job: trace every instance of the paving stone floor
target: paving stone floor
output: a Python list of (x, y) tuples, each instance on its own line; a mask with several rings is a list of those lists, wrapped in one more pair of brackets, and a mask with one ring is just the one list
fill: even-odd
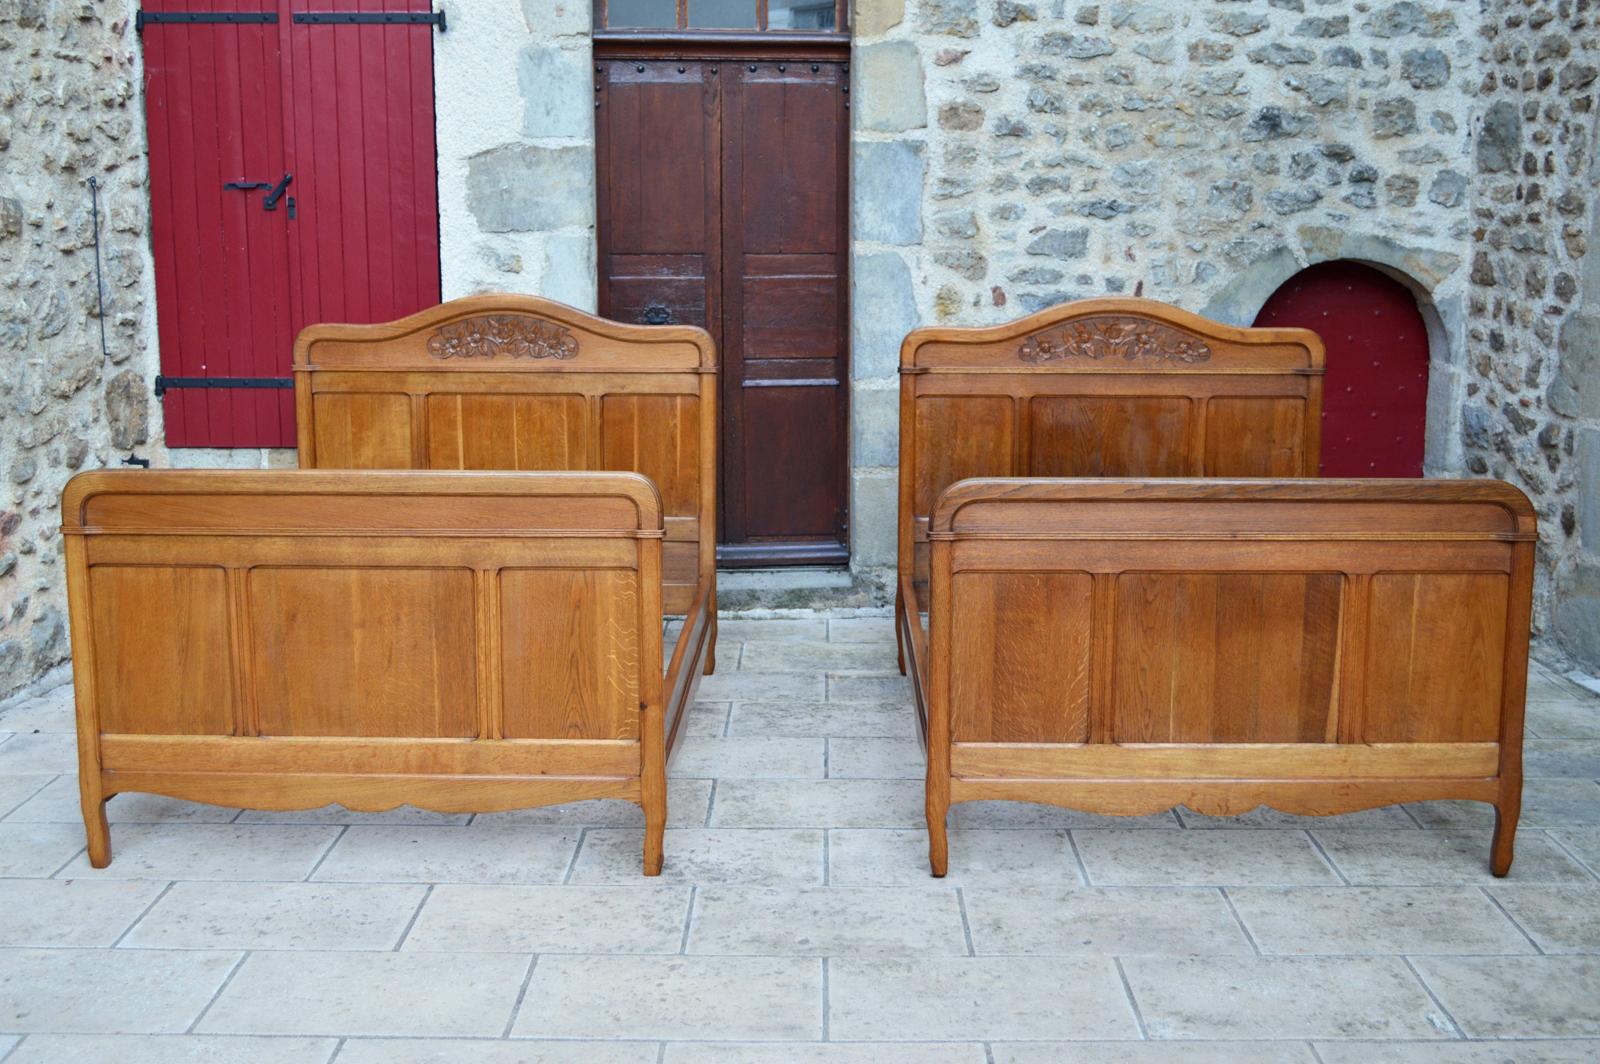
[(206, 1062), (740, 1064), (870, 1062), (886, 1064), (1532, 1062), (1600, 1060), (1600, 699), (1539, 666), (1530, 682), (1526, 807), (1513, 876), (1497, 882), (1487, 874), (1488, 809), (1440, 802), (1309, 822), (1263, 810), (1224, 821), (1178, 812), (1123, 821), (1030, 806), (957, 806), (948, 879), (926, 875), (918, 746), (906, 686), (895, 670), (888, 617), (723, 621), (719, 674), (706, 680), (673, 769), (666, 872), (657, 882), (639, 877), (642, 819), (631, 806), (605, 803), (473, 817), (400, 810), (384, 814), (243, 812), (132, 795), (111, 802), (115, 863), (98, 873), (85, 864), (67, 687), (0, 713), (0, 1058), (5, 1064)]

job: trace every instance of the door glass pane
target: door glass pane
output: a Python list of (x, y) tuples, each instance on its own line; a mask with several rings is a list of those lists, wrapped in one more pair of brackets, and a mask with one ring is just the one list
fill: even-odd
[(836, 29), (835, 0), (768, 0), (768, 30), (793, 30), (830, 31)]
[(608, 28), (676, 28), (676, 14), (677, 0), (608, 0), (606, 11)]
[(757, 29), (757, 0), (689, 0), (688, 11), (688, 27), (693, 28), (722, 29)]

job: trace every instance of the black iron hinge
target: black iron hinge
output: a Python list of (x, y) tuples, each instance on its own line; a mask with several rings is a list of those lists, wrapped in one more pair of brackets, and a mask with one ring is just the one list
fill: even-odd
[(293, 389), (294, 382), (292, 377), (175, 377), (158, 375), (154, 382), (154, 393), (158, 398), (170, 389), (191, 388), (210, 389), (239, 388)]
[(147, 12), (142, 9), (136, 13), (135, 30), (141, 34), (147, 25), (166, 24), (276, 24), (280, 20), (277, 12), (216, 12), (200, 11), (178, 12)]
[(436, 12), (300, 12), (293, 15), (293, 23), (314, 25), (331, 24), (421, 25), (435, 25), (441, 33), (447, 30), (446, 14), (443, 10)]

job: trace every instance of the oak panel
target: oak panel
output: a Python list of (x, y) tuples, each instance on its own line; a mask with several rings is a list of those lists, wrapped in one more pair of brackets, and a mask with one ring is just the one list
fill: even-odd
[(1118, 742), (1196, 742), (1243, 743), (1323, 741), (1329, 731), (1337, 658), (1342, 578), (1339, 574), (1179, 573), (1128, 573), (1117, 578), (1114, 666), (1114, 735)]
[(1500, 574), (1384, 573), (1372, 576), (1369, 608), (1363, 734), (1368, 742), (1490, 741), (1498, 735), (1504, 666), (1503, 653), (1509, 585), (1508, 577)]
[(467, 737), (476, 734), (473, 578), (468, 570), (329, 568), (258, 568), (249, 573), (257, 710), (261, 734), (286, 736), (415, 737)]
[(215, 567), (142, 567), (97, 565), (89, 572), (96, 689), (100, 694), (101, 727), (103, 731), (131, 734), (226, 735), (235, 733), (234, 689), (230, 667), (230, 611), (225, 570)]
[(1212, 397), (1207, 404), (1205, 474), (1214, 477), (1290, 477), (1307, 475), (1307, 466), (1303, 455), (1305, 402), (1297, 398), (1229, 397)]
[(612, 395), (602, 398), (601, 452), (604, 469), (636, 471), (652, 479), (661, 494), (665, 513), (675, 516), (695, 516), (699, 512), (701, 464), (700, 439), (700, 399), (691, 395)]
[(529, 395), (434, 394), (427, 397), (427, 466), (434, 469), (583, 470), (590, 468), (587, 440), (587, 404), (584, 396), (571, 394)]
[(1107, 476), (1180, 476), (1191, 472), (1188, 459), (1192, 400), (1182, 397), (1144, 397), (1122, 396), (1096, 397), (1040, 396), (1031, 399), (1030, 418), (1029, 475), (1070, 477)]
[(902, 475), (913, 474), (915, 514), (927, 515), (940, 494), (954, 482), (970, 477), (1012, 475), (1015, 471), (1013, 461), (1015, 425), (1014, 402), (1008, 397), (990, 395), (963, 397), (928, 396), (915, 400), (915, 416), (917, 420), (916, 455), (911, 470), (902, 469)]
[(410, 397), (404, 394), (371, 392), (361, 394), (323, 393), (314, 397), (315, 443), (319, 467), (333, 469), (408, 469), (412, 464), (412, 407)]
[(1089, 733), (1091, 615), (1090, 602), (1091, 577), (1084, 573), (1013, 574), (963, 573), (955, 576), (951, 660), (952, 735), (956, 742), (1084, 742)]
[(639, 737), (640, 695), (639, 595), (637, 575), (630, 570), (505, 570), (500, 577), (502, 667), (505, 685), (503, 727), (506, 738), (543, 739), (630, 739)]

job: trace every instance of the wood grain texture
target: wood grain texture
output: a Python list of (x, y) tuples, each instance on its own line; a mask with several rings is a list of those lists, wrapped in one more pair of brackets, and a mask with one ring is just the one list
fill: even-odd
[(1124, 573), (1115, 584), (1112, 714), (1114, 740), (1120, 742), (1209, 742), (1250, 743), (1322, 741), (1331, 730), (1341, 585), (1339, 574), (1200, 573)]
[(610, 321), (553, 301), (512, 293), (461, 298), (394, 322), (372, 325), (317, 325), (303, 331), (295, 344), (295, 377), (299, 412), (299, 462), (303, 469), (389, 468), (631, 471), (650, 477), (663, 498), (670, 539), (697, 543), (693, 570), (671, 567), (665, 593), (668, 612), (686, 613), (701, 581), (714, 588), (717, 523), (717, 359), (711, 335), (688, 325), (642, 326)]
[(1003, 573), (973, 572), (955, 576), (952, 634), (952, 732), (955, 742), (1074, 743), (1087, 741), (1089, 733), (1090, 577), (1087, 573)]
[(1491, 802), (1498, 813), (1490, 867), (1499, 876), (1509, 869), (1521, 787), (1521, 750), (1535, 519), (1525, 495), (1494, 481), (1126, 480), (996, 478), (965, 481), (946, 492), (931, 519), (930, 611), (925, 645), (906, 614), (899, 620), (928, 753), (927, 804), (931, 863), (942, 875), (949, 848), (944, 819), (951, 801), (1001, 798), (1045, 802), (1102, 813), (1143, 814), (1182, 802), (1199, 811), (1238, 813), (1263, 803), (1292, 812), (1326, 814), (1415, 800), (1453, 798)]
[(1112, 396), (1036, 396), (1029, 401), (1031, 433), (1025, 475), (1050, 477), (1179, 476), (1189, 473), (1189, 447), (1193, 401), (1187, 398)]
[(710, 585), (703, 583), (670, 668), (662, 675), (662, 515), (659, 495), (647, 479), (633, 473), (96, 471), (73, 478), (63, 495), (84, 816), (95, 866), (111, 859), (103, 802), (121, 790), (143, 790), (194, 800), (272, 809), (308, 808), (337, 801), (362, 810), (409, 804), (454, 811), (492, 810), (594, 797), (627, 797), (646, 808), (645, 871), (656, 875), (662, 864), (666, 748), (710, 658), (714, 629)]

